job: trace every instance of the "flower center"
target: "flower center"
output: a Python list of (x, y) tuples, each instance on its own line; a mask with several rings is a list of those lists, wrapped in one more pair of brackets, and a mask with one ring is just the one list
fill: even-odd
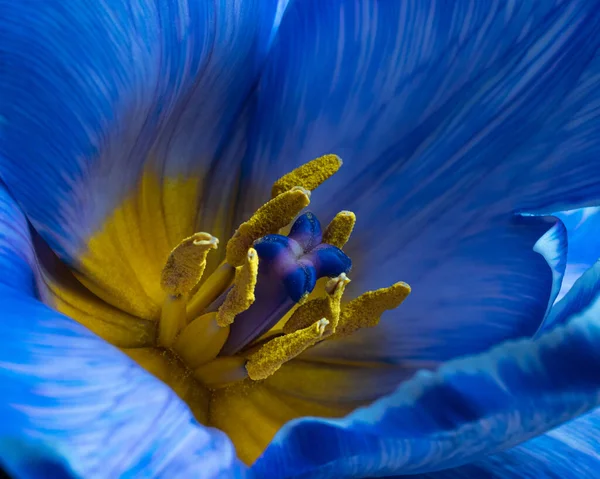
[[(226, 260), (199, 286), (206, 264), (207, 255), (219, 246), (219, 240), (208, 233), (201, 232), (183, 240), (170, 254), (162, 273), (161, 286), (167, 294), (158, 325), (158, 346), (174, 354), (191, 370), (194, 377), (210, 389), (218, 389), (243, 380), (258, 381), (272, 375), (285, 363), (321, 341), (343, 337), (360, 328), (374, 326), (383, 312), (398, 306), (411, 291), (405, 283), (366, 293), (342, 307), (342, 295), (350, 279), (351, 259), (341, 250), (349, 238), (356, 219), (352, 212), (340, 211), (323, 232), (317, 216), (309, 212), (297, 216), (309, 204), (311, 191), (336, 172), (342, 163), (335, 155), (328, 155), (307, 163), (278, 180), (273, 187), (272, 199), (256, 211), (252, 217), (240, 226), (226, 245)], [(279, 233), (295, 219), (287, 237)], [(319, 278), (330, 278), (320, 288), (316, 288)]]

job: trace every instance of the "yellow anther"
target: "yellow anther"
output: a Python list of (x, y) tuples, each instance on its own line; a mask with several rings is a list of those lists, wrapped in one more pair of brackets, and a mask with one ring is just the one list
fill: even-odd
[(301, 186), (310, 191), (312, 191), (338, 171), (342, 164), (342, 160), (336, 155), (329, 154), (315, 159), (304, 164), (280, 178), (274, 184), (272, 188), (272, 197), (274, 198), (284, 192), (289, 190), (295, 186)]
[(227, 357), (221, 357), (201, 366), (193, 371), (194, 377), (210, 389), (216, 389), (224, 387), (230, 384), (247, 378), (248, 374), (245, 368), (246, 359), (242, 357), (231, 356)]
[(216, 312), (212, 312), (199, 317), (194, 320), (183, 329), (173, 345), (173, 349), (190, 368), (195, 369), (206, 363), (215, 359), (228, 338), (230, 326), (222, 327), (218, 326), (216, 320)]
[(354, 213), (350, 211), (340, 211), (334, 218), (327, 227), (323, 235), (323, 242), (337, 247), (341, 248), (348, 242), (354, 227), (356, 221), (356, 217)]
[(308, 301), (296, 309), (293, 314), (283, 327), (283, 332), (289, 334), (312, 325), (320, 318), (326, 318), (329, 322), (328, 331), (334, 332), (339, 321), (341, 306), (341, 299), (346, 286), (351, 281), (343, 272), (341, 275), (328, 281), (325, 286), (326, 296)]
[(403, 282), (399, 282), (389, 287), (367, 292), (355, 299), (349, 302), (341, 311), (340, 318), (336, 331), (332, 339), (346, 336), (361, 328), (372, 327), (376, 326), (379, 322), (380, 317), (385, 311), (397, 308), (411, 292), (410, 286)]
[(209, 251), (218, 247), (218, 239), (207, 233), (200, 232), (193, 235), (185, 239), (171, 251), (165, 266), (162, 271), (161, 281), (161, 285), (164, 291), (174, 296), (188, 293), (200, 280), (206, 266), (206, 258)]
[(227, 262), (233, 266), (239, 266), (244, 263), (248, 250), (256, 240), (268, 234), (274, 234), (287, 225), (296, 217), (298, 213), (310, 203), (310, 192), (302, 187), (295, 187), (274, 198), (259, 208), (249, 220), (241, 224), (227, 245), (226, 258)]
[(169, 295), (163, 304), (161, 315), (158, 326), (158, 345), (167, 348), (172, 345), (179, 332), (185, 327), (186, 321), (185, 308), (186, 310), (186, 299), (185, 295), (179, 296), (175, 296)]
[(284, 363), (297, 356), (322, 339), (329, 323), (327, 319), (323, 318), (308, 327), (274, 339), (268, 342), (257, 351), (249, 356), (246, 368), (249, 377), (253, 380), (261, 380), (267, 378), (279, 369)]
[(255, 249), (250, 248), (247, 253), (245, 262), (243, 265), (236, 268), (235, 277), (233, 286), (228, 293), (223, 303), (219, 308), (217, 313), (216, 320), (217, 324), (222, 327), (232, 324), (234, 320), (235, 316), (245, 311), (254, 303), (255, 299), (254, 292), (257, 280), (258, 270), (258, 255)]

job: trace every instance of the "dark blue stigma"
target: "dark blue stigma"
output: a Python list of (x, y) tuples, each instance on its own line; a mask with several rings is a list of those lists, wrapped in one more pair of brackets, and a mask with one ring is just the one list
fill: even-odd
[(349, 273), (352, 264), (350, 258), (338, 248), (322, 242), (322, 231), (320, 223), (315, 215), (309, 212), (297, 218), (288, 236), (275, 234), (265, 236), (256, 241), (253, 246), (259, 255), (259, 267), (257, 284), (255, 290), (255, 302), (249, 309), (237, 316), (230, 328), (229, 338), (220, 353), (221, 356), (233, 355), (269, 330), (301, 299), (312, 292), (318, 279), (322, 277), (335, 277), (343, 273)]

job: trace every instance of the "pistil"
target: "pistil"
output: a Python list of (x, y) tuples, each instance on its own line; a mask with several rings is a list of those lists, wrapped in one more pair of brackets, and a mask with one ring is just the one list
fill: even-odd
[(230, 335), (220, 355), (234, 355), (272, 328), (296, 303), (301, 302), (313, 291), (318, 278), (326, 276), (335, 276), (350, 271), (352, 261), (338, 248), (322, 243), (322, 231), (318, 219), (311, 213), (305, 213), (296, 220), (288, 236), (273, 234), (265, 236), (254, 243), (254, 247), (260, 259), (258, 280), (255, 292), (256, 300), (252, 306), (236, 317), (231, 327)]

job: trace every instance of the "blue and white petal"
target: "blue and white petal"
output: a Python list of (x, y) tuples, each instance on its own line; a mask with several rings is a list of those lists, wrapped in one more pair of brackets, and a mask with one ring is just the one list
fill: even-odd
[(422, 371), (400, 385), (395, 392), (340, 419), (305, 418), (290, 422), (281, 430), (253, 468), (258, 477), (265, 477), (274, 470), (286, 477), (374, 477), (398, 474), (417, 474), (455, 467), (480, 460), (542, 434), (600, 405), (600, 321), (597, 314), (581, 314), (582, 310), (595, 308), (600, 293), (588, 294), (589, 286), (582, 281), (596, 282), (597, 275), (590, 271), (577, 283), (563, 302), (573, 298), (572, 315), (561, 325), (538, 337), (507, 342), (485, 353), (447, 362), (434, 372)]
[(503, 452), (461, 467), (432, 473), (412, 476), (398, 476), (406, 479), (472, 479), (476, 478), (499, 479), (594, 479), (600, 469), (600, 413), (599, 409), (533, 440)]
[(552, 272), (552, 286), (546, 311), (545, 318), (549, 315), (552, 307), (560, 294), (568, 264), (567, 256), (571, 246), (568, 230), (562, 221), (558, 220), (555, 225), (544, 234), (534, 245), (533, 250), (541, 255), (546, 261)]
[(34, 257), (27, 221), (3, 186), (0, 190), (0, 263), (3, 272), (0, 284), (0, 366), (0, 466), (16, 477), (40, 477), (39, 472), (54, 473), (56, 477), (236, 477), (244, 473), (231, 443), (223, 433), (202, 427), (195, 421), (186, 405), (165, 385), (143, 370), (127, 357), (74, 321), (48, 308), (35, 298), (36, 279)]
[(567, 229), (569, 238), (569, 250), (565, 276), (561, 290), (557, 299), (561, 299), (567, 292), (581, 275), (600, 258), (600, 243), (597, 239), (600, 234), (600, 208), (596, 207), (584, 208), (557, 213), (554, 214), (561, 219)]
[[(336, 153), (345, 160), (340, 172), (313, 195), (313, 209), (324, 222), (341, 210), (352, 210), (358, 215), (353, 237), (345, 248), (355, 265), (348, 293), (355, 294), (403, 280), (414, 290), (397, 314), (388, 314), (379, 329), (364, 332), (345, 350), (358, 352), (352, 357), (396, 362), (403, 358), (438, 361), (482, 351), (499, 342), (532, 334), (542, 321), (553, 292), (553, 272), (532, 248), (553, 224), (543, 225), (542, 220), (516, 221), (513, 213), (547, 213), (600, 200), (600, 138), (597, 133), (600, 122), (600, 17), (597, 2), (433, 2), (336, 1), (303, 0), (290, 2), (259, 84), (250, 148), (245, 158), (249, 202), (258, 205), (269, 195), (266, 186), (293, 166), (325, 153)], [(266, 185), (262, 195), (255, 185)]]
[(598, 295), (600, 291), (600, 261), (598, 261), (581, 276), (567, 293), (564, 298), (555, 304), (550, 313), (542, 325), (541, 332), (550, 330), (558, 325), (562, 325), (574, 317), (579, 317), (586, 318), (590, 320), (597, 318), (600, 313), (600, 299)]

